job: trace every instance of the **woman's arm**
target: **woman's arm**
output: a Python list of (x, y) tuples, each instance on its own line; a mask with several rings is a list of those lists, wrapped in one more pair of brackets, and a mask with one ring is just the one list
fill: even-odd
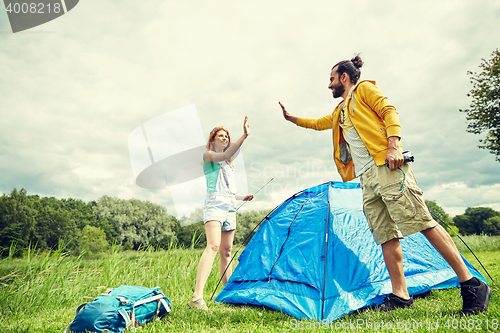
[(225, 151), (221, 153), (217, 153), (213, 151), (206, 151), (204, 154), (204, 158), (205, 162), (221, 162), (230, 159), (237, 151), (246, 139), (250, 134), (250, 128), (248, 122), (247, 124), (248, 118), (247, 115), (244, 120), (244, 132), (242, 136)]
[(249, 201), (253, 200), (254, 196), (253, 194), (249, 193), (250, 194), (242, 195), (235, 195), (236, 200)]

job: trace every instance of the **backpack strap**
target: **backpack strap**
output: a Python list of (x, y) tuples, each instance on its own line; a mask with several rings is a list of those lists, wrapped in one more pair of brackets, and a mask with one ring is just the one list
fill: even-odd
[(159, 300), (164, 298), (165, 296), (163, 294), (159, 294), (154, 296), (153, 296), (146, 299), (140, 300), (134, 303), (134, 307), (147, 303)]
[(163, 297), (160, 301), (163, 305), (167, 312), (168, 314), (171, 310), (171, 309), (167, 302), (166, 302), (164, 298)]
[(117, 296), (116, 298), (124, 305), (125, 305), (130, 302), (130, 303), (134, 303), (130, 300), (129, 300), (126, 298), (122, 296)]
[[(156, 295), (133, 303), (133, 308), (130, 315), (130, 325), (133, 325), (133, 328), (135, 328), (136, 319), (135, 318), (135, 307), (148, 303), (156, 301), (158, 305), (157, 306), (156, 317), (158, 318), (159, 313), (160, 309), (160, 304), (163, 304), (168, 313), (169, 311), (170, 313), (170, 308), (164, 300), (165, 296), (163, 293)], [(128, 325), (127, 323), (127, 327), (128, 329)]]
[(76, 308), (75, 315), (75, 316), (79, 313), (86, 304), (89, 304), (89, 302), (86, 302), (81, 304)]
[[(128, 329), (134, 324), (135, 320), (134, 320), (135, 318), (130, 319), (127, 313), (124, 309), (119, 309), (118, 312), (124, 319), (126, 324), (126, 329)], [(133, 314), (133, 311), (132, 312)]]

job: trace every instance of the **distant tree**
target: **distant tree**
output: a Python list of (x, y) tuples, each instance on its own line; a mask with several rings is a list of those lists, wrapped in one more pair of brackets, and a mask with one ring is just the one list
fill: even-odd
[(81, 252), (83, 249), (88, 253), (96, 253), (105, 252), (109, 247), (104, 231), (98, 228), (88, 225), (83, 228), (81, 233), (81, 237), (79, 243)]
[(242, 244), (247, 237), (246, 244), (250, 241), (254, 234), (258, 229), (258, 227), (254, 232), (253, 230), (264, 218), (268, 214), (270, 210), (264, 210), (260, 211), (252, 211), (240, 213), (237, 214), (237, 218), (238, 226), (236, 230), (234, 240), (234, 244)]
[(201, 222), (202, 224), (203, 222), (203, 208), (201, 207), (196, 207), (189, 216), (182, 216), (179, 220), (180, 225), (185, 226)]
[[(433, 216), (437, 217), (437, 222), (441, 222), (439, 220), (443, 222), (457, 233), (459, 232), (459, 231), (458, 227), (456, 227), (454, 222), (444, 210), (434, 201), (429, 200), (425, 200), (425, 203), (427, 207)], [(450, 235), (454, 235), (455, 233), (447, 228), (446, 226), (443, 226), (447, 231)]]
[(97, 231), (104, 234), (106, 243), (116, 242), (120, 245), (136, 249), (142, 246), (176, 243), (176, 237), (173, 230), (178, 222), (175, 218), (167, 214), (166, 209), (158, 205), (133, 199), (125, 200), (104, 196), (97, 201), (86, 203), (78, 199), (57, 199), (53, 197), (40, 197), (36, 195), (28, 195), (25, 189), (18, 190), (14, 189), (11, 193), (0, 196), (0, 253), (8, 249), (14, 241), (18, 249), (34, 246), (39, 250), (56, 249), (62, 241), (67, 251), (74, 253), (80, 250), (81, 240), (84, 236), (88, 239), (94, 239)]
[(61, 240), (65, 245), (65, 250), (72, 251), (78, 250), (78, 241), (81, 230), (87, 225), (95, 225), (97, 221), (90, 205), (76, 199), (57, 199), (53, 197), (40, 197), (36, 195), (28, 195), (25, 189), (18, 190), (14, 189), (11, 193), (0, 197), (0, 248), (8, 248), (12, 242), (16, 242), (16, 248), (25, 248), (30, 245), (35, 246), (38, 250), (57, 249)]
[(34, 204), (27, 194), (27, 192), (24, 188), (18, 191), (15, 187), (10, 194), (6, 195), (5, 194), (0, 197), (0, 248), (3, 249), (9, 248), (12, 242), (17, 242), (17, 248), (24, 248), (32, 244), (34, 247), (38, 242), (38, 238), (36, 234), (36, 223), (34, 211)]
[(57, 249), (60, 239), (67, 243), (69, 249), (76, 249), (80, 230), (77, 226), (77, 223), (69, 211), (65, 209), (63, 201), (52, 197), (44, 197), (38, 199), (34, 214), (36, 221), (36, 227), (37, 235), (39, 240), (38, 244), (40, 249), (48, 248), (53, 249)]
[(96, 204), (93, 209), (98, 221), (109, 220), (113, 225), (117, 244), (123, 245), (128, 242), (133, 245), (133, 249), (137, 249), (141, 246), (155, 245), (167, 236), (172, 238), (175, 242), (175, 235), (173, 231), (175, 224), (173, 217), (169, 215), (164, 207), (149, 202), (145, 202), (135, 199), (126, 200), (104, 196), (97, 200)]
[(492, 235), (500, 235), (500, 216), (494, 216), (484, 221), (483, 229), (483, 233), (485, 234)]
[(157, 241), (152, 242), (152, 245), (156, 247), (164, 249), (168, 249), (171, 247), (176, 247), (179, 242), (179, 235), (177, 234), (178, 228), (180, 226), (179, 222), (176, 217), (170, 216), (172, 223), (171, 227), (172, 233), (165, 234), (164, 237)]
[(96, 202), (94, 201), (87, 203), (79, 199), (67, 198), (69, 199), (61, 199), (61, 208), (69, 212), (76, 225), (79, 229), (83, 229), (87, 225), (96, 226), (96, 217), (92, 209)]
[(471, 77), (472, 89), (468, 95), (472, 97), (472, 102), (469, 109), (459, 110), (467, 114), (466, 118), (468, 122), (467, 131), (476, 134), (480, 134), (486, 131), (486, 138), (480, 140), (481, 144), (478, 148), (488, 149), (490, 153), (496, 156), (496, 160), (500, 162), (500, 53), (498, 49), (492, 53), (491, 58), (487, 60), (483, 59), (479, 67), (483, 70), (479, 73), (468, 71), (468, 73)]
[(188, 216), (183, 216), (179, 221), (175, 229), (175, 233), (178, 240), (178, 244), (185, 248), (191, 248), (189, 247), (200, 248), (204, 248), (207, 244), (205, 231), (203, 221), (203, 208), (197, 208)]
[(486, 233), (485, 228), (488, 230), (493, 231), (495, 227), (495, 221), (497, 220), (492, 220), (490, 224), (485, 225), (485, 222), (489, 219), (500, 215), (500, 213), (488, 207), (470, 207), (466, 209), (465, 214), (455, 216), (454, 219), (455, 224), (459, 229), (461, 233), (465, 235)]
[(474, 225), (470, 223), (470, 216), (463, 214), (459, 215), (456, 215), (453, 219), (455, 225), (459, 228), (460, 234), (465, 235), (477, 234), (476, 233), (476, 229)]
[[(203, 220), (203, 208), (198, 208), (189, 216), (185, 216), (181, 218), (175, 231), (179, 244), (187, 249), (192, 246), (196, 248), (203, 248), (207, 245), (204, 226), (202, 222)], [(252, 211), (240, 213), (237, 213), (237, 226), (233, 240), (233, 244), (241, 244), (244, 240), (252, 231), (255, 227), (269, 212), (269, 210), (264, 210), (262, 211)], [(199, 221), (201, 222), (191, 223), (194, 221)], [(248, 242), (251, 238), (250, 236), (247, 241)]]
[(183, 226), (179, 223), (176, 228), (176, 235), (179, 245), (185, 248), (191, 248), (189, 247), (198, 248), (205, 248), (207, 243), (205, 230), (203, 222), (199, 222), (185, 226)]

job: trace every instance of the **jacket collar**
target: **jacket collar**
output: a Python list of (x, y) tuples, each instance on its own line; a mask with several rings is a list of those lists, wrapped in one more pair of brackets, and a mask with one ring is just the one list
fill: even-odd
[(343, 100), (337, 104), (337, 105), (334, 110), (338, 109), (344, 103), (351, 99), (354, 92), (362, 82), (367, 82), (371, 83), (376, 86), (376, 81), (372, 80), (361, 80), (363, 81), (359, 81), (355, 86), (353, 86), (349, 92), (349, 93), (345, 100)]

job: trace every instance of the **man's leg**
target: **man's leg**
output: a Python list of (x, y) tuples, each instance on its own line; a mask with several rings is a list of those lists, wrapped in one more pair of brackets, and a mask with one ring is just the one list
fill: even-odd
[(399, 239), (395, 238), (383, 244), (382, 245), (382, 249), (385, 263), (390, 277), (393, 293), (395, 295), (404, 299), (409, 299), (410, 297), (407, 288), (404, 274), (403, 263), (403, 257), (402, 248), (400, 244)]
[(459, 282), (463, 282), (469, 280), (473, 277), (466, 266), (462, 258), (453, 241), (447, 232), (439, 225), (422, 231), (421, 232), (429, 241), (433, 246), (441, 255), (447, 262), (452, 268), (458, 276)]
[(456, 247), (448, 233), (440, 226), (436, 226), (422, 231), (422, 233), (453, 269), (457, 275), (461, 286), (461, 293), (463, 300), (463, 307), (462, 312), (466, 315), (473, 315), (478, 313), (487, 311), (492, 291), (490, 287), (480, 280), (472, 276), (461, 257)]
[[(389, 311), (397, 308), (410, 307), (414, 300), (409, 296), (404, 275), (402, 249), (399, 240), (403, 236), (392, 219), (385, 204), (380, 195), (380, 185), (379, 169), (382, 168), (382, 173), (386, 172), (386, 166), (381, 167), (373, 166), (361, 176), (361, 185), (363, 192), (363, 207), (370, 229), (377, 244), (381, 245), (384, 259), (390, 278), (393, 292), (385, 298), (384, 303), (376, 307), (376, 310), (383, 311)], [(389, 183), (383, 179), (382, 186), (384, 187)], [(394, 174), (399, 177), (400, 175), (396, 173)]]
[(413, 299), (408, 292), (405, 279), (403, 265), (403, 255), (401, 246), (398, 238), (394, 238), (382, 244), (382, 250), (385, 262), (390, 278), (393, 292), (391, 294), (387, 295), (382, 304), (375, 307), (375, 311), (390, 311), (399, 308), (405, 308), (410, 307), (413, 303)]

